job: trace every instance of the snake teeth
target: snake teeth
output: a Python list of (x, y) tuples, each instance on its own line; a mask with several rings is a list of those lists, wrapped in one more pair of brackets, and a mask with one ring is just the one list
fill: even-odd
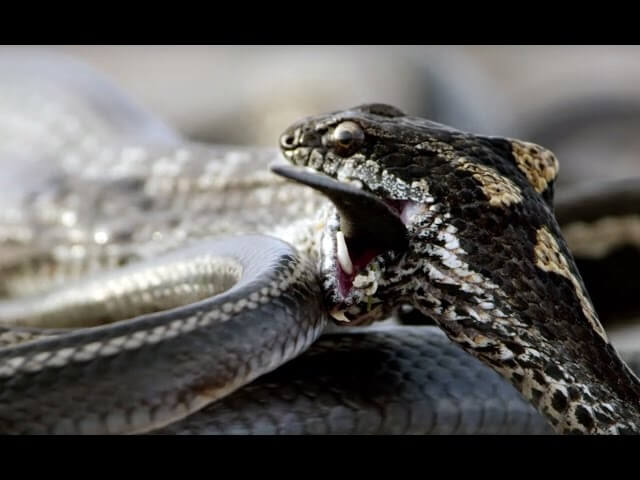
[(329, 312), (329, 313), (334, 319), (340, 322), (346, 323), (350, 323), (351, 321), (350, 319), (345, 316), (344, 310), (334, 309)]
[(343, 232), (341, 231), (336, 231), (337, 256), (337, 260), (342, 269), (345, 273), (349, 275), (353, 274), (353, 266), (346, 243)]

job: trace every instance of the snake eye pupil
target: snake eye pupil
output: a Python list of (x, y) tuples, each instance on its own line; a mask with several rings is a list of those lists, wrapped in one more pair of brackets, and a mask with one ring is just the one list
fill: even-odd
[(344, 146), (348, 146), (351, 142), (353, 140), (353, 136), (351, 132), (343, 129), (336, 133), (336, 141), (342, 145)]
[(295, 136), (290, 133), (286, 133), (281, 136), (280, 142), (282, 147), (285, 148), (291, 148), (294, 146), (295, 140)]
[(350, 121), (346, 121), (337, 126), (333, 133), (333, 140), (340, 154), (350, 154), (364, 139), (364, 133), (360, 126), (355, 123)]

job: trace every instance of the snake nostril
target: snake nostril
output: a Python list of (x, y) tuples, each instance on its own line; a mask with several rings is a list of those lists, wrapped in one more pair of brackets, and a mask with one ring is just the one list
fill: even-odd
[(289, 149), (294, 147), (295, 145), (295, 136), (291, 133), (284, 133), (280, 138), (280, 144), (282, 148)]
[(305, 146), (316, 146), (320, 144), (321, 138), (317, 133), (313, 132), (305, 132), (302, 137), (301, 139), (301, 143)]

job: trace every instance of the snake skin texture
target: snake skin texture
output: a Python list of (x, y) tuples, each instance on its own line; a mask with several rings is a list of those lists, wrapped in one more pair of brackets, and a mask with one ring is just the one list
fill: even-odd
[[(504, 381), (502, 377), (470, 355), (461, 355), (460, 349), (446, 338), (440, 330), (430, 326), (402, 327), (391, 326), (364, 328), (324, 335), (304, 355), (197, 414), (158, 431), (157, 434), (276, 435), (318, 434), (393, 435), (546, 435), (554, 433), (547, 420), (534, 409), (513, 386)], [(622, 355), (635, 372), (640, 371), (640, 356), (635, 351)]]
[(528, 404), (516, 390), (490, 369), (470, 356), (461, 356), (459, 348), (433, 327), (395, 327), (391, 327), (325, 335), (302, 357), (265, 376), (233, 395), (182, 421), (161, 430), (157, 434), (418, 434), (548, 434), (553, 432), (546, 421)]
[[(552, 212), (553, 185), (558, 169), (554, 155), (541, 147), (515, 140), (477, 136), (405, 115), (391, 106), (369, 105), (303, 120), (286, 131), (280, 141), (288, 166), (275, 150), (194, 144), (180, 138), (97, 81), (63, 87), (73, 75), (34, 77), (24, 84), (5, 72), (0, 96), (1, 158), (26, 160), (9, 183), (22, 186), (4, 197), (6, 207), (0, 215), (0, 383), (0, 432), (7, 433), (320, 433), (549, 433), (623, 433), (637, 431), (638, 381), (609, 343)], [(431, 328), (398, 327), (327, 334), (302, 355), (324, 330), (328, 312), (339, 325), (358, 326), (382, 320), (407, 303), (436, 321), (450, 339)], [(125, 117), (143, 125), (132, 130), (115, 125)], [(38, 82), (55, 83), (39, 94)]]
[[(354, 262), (341, 261), (339, 232), (348, 227), (337, 212), (327, 228), (327, 236), (337, 238), (326, 247), (325, 256), (339, 259), (323, 266), (324, 288), (336, 317), (349, 320), (381, 318), (403, 300), (435, 320), (452, 340), (503, 375), (546, 417), (559, 433), (633, 433), (639, 429), (640, 382), (611, 345), (592, 305), (577, 268), (553, 214), (553, 184), (559, 165), (553, 153), (537, 145), (512, 139), (472, 135), (422, 119), (410, 117), (390, 106), (373, 104), (305, 119), (291, 126), (281, 137), (282, 150), (291, 162), (378, 196), (406, 225), (409, 246), (378, 252), (372, 261), (361, 240), (347, 237), (346, 248)], [(367, 262), (356, 261), (365, 255)]]

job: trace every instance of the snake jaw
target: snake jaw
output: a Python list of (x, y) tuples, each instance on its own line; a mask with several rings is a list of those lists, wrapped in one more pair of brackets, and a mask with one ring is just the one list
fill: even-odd
[(352, 182), (338, 181), (312, 170), (291, 166), (273, 165), (272, 172), (311, 187), (324, 195), (331, 201), (335, 208), (326, 220), (321, 249), (322, 264), (321, 269), (326, 280), (325, 288), (332, 302), (351, 315), (360, 316), (360, 311), (370, 317), (376, 310), (367, 299), (376, 292), (382, 276), (384, 272), (378, 267), (385, 262), (374, 260), (389, 252), (403, 252), (408, 248), (407, 212), (413, 210), (413, 202), (405, 200), (390, 200), (378, 197)]
[[(410, 250), (402, 250), (371, 248), (356, 242), (353, 247), (340, 229), (341, 222), (340, 215), (335, 209), (325, 221), (325, 228), (320, 242), (321, 256), (320, 269), (328, 302), (332, 307), (329, 314), (341, 324), (348, 322), (352, 325), (367, 325), (386, 318), (399, 301), (395, 281), (398, 271), (402, 271), (405, 253)], [(407, 228), (412, 229), (411, 223), (416, 215), (424, 209), (418, 208), (411, 202), (406, 202), (404, 209), (398, 213), (401, 218), (408, 221)], [(348, 259), (343, 257), (348, 255)]]

